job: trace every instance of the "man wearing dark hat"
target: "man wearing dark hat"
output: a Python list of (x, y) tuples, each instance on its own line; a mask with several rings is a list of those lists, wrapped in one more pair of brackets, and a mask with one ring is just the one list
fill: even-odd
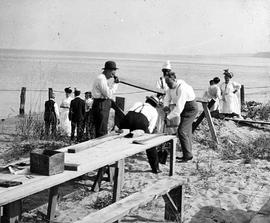
[[(123, 119), (121, 123), (121, 128), (124, 129), (130, 129), (130, 131), (137, 130), (142, 130), (147, 133), (152, 133), (156, 125), (156, 124), (158, 117), (158, 113), (156, 109), (157, 105), (158, 107), (159, 102), (158, 98), (154, 96), (150, 96), (152, 97), (147, 97), (145, 103), (138, 102), (133, 105)], [(161, 172), (159, 169), (159, 164), (157, 151), (155, 147), (147, 150), (146, 151), (149, 163), (151, 167), (153, 173), (157, 174), (157, 173)]]
[(44, 114), (45, 128), (45, 136), (48, 137), (49, 137), (50, 133), (50, 127), (51, 129), (51, 134), (54, 138), (55, 137), (57, 124), (59, 124), (59, 111), (57, 103), (55, 101), (55, 95), (53, 92), (50, 96), (49, 100), (45, 102), (45, 110)]
[(84, 100), (80, 98), (80, 92), (77, 88), (76, 90), (75, 88), (74, 93), (75, 98), (71, 101), (70, 106), (69, 114), (69, 118), (71, 122), (71, 140), (74, 140), (75, 129), (77, 129), (77, 141), (80, 142), (82, 141), (83, 133), (83, 126), (85, 114), (85, 104)]
[[(117, 69), (118, 69), (115, 62), (113, 61), (107, 61), (104, 66), (102, 74), (99, 74), (95, 80), (93, 84), (92, 93), (93, 99), (94, 99), (92, 108), (93, 114), (94, 124), (96, 133), (96, 137), (99, 137), (107, 134), (108, 132), (108, 124), (109, 114), (111, 106), (111, 100), (118, 86), (119, 80), (115, 75)], [(110, 85), (109, 86), (108, 80), (112, 78), (114, 78), (114, 82)]]

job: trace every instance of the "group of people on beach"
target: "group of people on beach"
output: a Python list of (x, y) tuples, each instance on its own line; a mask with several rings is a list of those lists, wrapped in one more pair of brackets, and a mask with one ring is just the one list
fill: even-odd
[[(119, 129), (129, 129), (131, 132), (135, 130), (142, 130), (146, 133), (163, 132), (167, 131), (165, 127), (169, 122), (178, 125), (176, 132), (179, 139), (183, 155), (182, 157), (178, 157), (178, 162), (187, 162), (193, 158), (192, 151), (192, 125), (198, 112), (198, 106), (195, 99), (195, 94), (193, 88), (183, 80), (177, 78), (171, 67), (170, 61), (166, 61), (162, 68), (162, 76), (157, 82), (157, 86), (159, 93), (155, 95), (147, 96), (145, 101), (141, 102), (136, 102), (121, 119)], [(55, 133), (57, 122), (70, 136), (73, 141), (75, 138), (75, 128), (77, 135), (76, 140), (79, 142), (83, 141), (84, 129), (86, 130), (86, 139), (91, 139), (91, 136), (98, 137), (108, 134), (108, 125), (110, 110), (114, 105), (113, 97), (118, 87), (119, 79), (116, 74), (117, 68), (115, 61), (106, 61), (101, 73), (94, 80), (91, 92), (85, 92), (85, 100), (80, 98), (80, 90), (74, 89), (74, 100), (71, 96), (72, 92), (72, 88), (65, 88), (66, 97), (60, 104), (60, 113), (54, 99), (54, 94), (45, 104), (45, 113), (44, 115), (46, 134), (49, 135), (49, 129), (52, 128), (52, 133)], [(219, 86), (220, 79), (217, 77), (210, 81), (210, 85), (204, 96), (207, 100), (215, 99), (216, 103), (211, 109), (213, 111), (219, 110), (220, 106), (219, 100), (222, 100), (222, 105), (221, 112), (228, 114), (240, 114), (236, 108), (238, 105), (234, 94), (240, 89), (240, 85), (231, 81), (233, 74), (227, 70), (224, 70), (224, 74), (225, 82)], [(156, 174), (160, 172), (158, 152), (156, 147), (146, 150), (148, 159), (152, 172)], [(113, 78), (113, 82), (108, 80)], [(53, 123), (50, 126), (49, 122)]]
[(72, 91), (71, 87), (67, 87), (64, 89), (65, 93), (65, 97), (62, 101), (60, 105), (60, 110), (55, 100), (55, 93), (51, 93), (49, 100), (45, 102), (45, 110), (44, 114), (45, 128), (45, 135), (47, 138), (51, 136), (55, 137), (58, 124), (59, 128), (67, 135), (71, 137), (70, 138), (73, 142), (75, 139), (75, 133), (76, 135), (76, 140), (79, 142), (93, 138), (94, 138), (94, 131), (92, 110), (92, 106), (93, 102), (91, 91), (85, 92), (85, 98), (84, 100), (80, 98), (81, 91), (75, 88), (74, 91), (74, 99), (72, 96)]
[(220, 78), (216, 77), (209, 81), (210, 86), (208, 88), (205, 92), (203, 96), (204, 99), (209, 100), (214, 99), (215, 101), (214, 105), (210, 108), (210, 111), (213, 112), (220, 113), (226, 116), (232, 117), (235, 116), (238, 118), (242, 118), (241, 113), (241, 108), (237, 93), (239, 93), (241, 88), (241, 84), (238, 83), (231, 80), (233, 78), (233, 74), (231, 71), (230, 73), (228, 69), (225, 69), (223, 75), (224, 73), (224, 82), (220, 85), (219, 86)]

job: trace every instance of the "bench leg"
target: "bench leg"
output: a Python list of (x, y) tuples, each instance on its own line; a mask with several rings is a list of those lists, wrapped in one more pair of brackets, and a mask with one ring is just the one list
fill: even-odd
[(22, 208), (22, 204), (21, 200), (18, 200), (4, 206), (3, 207), (3, 214), (1, 222), (4, 223), (15, 223), (19, 222), (21, 216)]
[(100, 188), (101, 182), (103, 178), (104, 173), (105, 174), (107, 168), (106, 166), (98, 169), (98, 174), (97, 172), (96, 178), (92, 187), (91, 190), (95, 192), (98, 192)]
[(183, 222), (183, 208), (184, 190), (183, 185), (182, 185), (178, 187), (174, 189), (173, 189), (168, 193), (162, 196), (165, 202), (165, 220), (175, 221), (176, 220), (181, 223)]
[(53, 186), (55, 187), (50, 188), (49, 197), (47, 213), (47, 218), (50, 222), (53, 218), (54, 220), (56, 208), (57, 204), (58, 192), (58, 186)]
[[(116, 161), (114, 177), (113, 194), (113, 202), (119, 201), (120, 197), (123, 184), (124, 176), (124, 159), (122, 159), (117, 162)], [(113, 222), (115, 223), (119, 223), (121, 222), (120, 218), (119, 220)]]
[(175, 168), (176, 154), (176, 139), (174, 139), (170, 141), (170, 149), (169, 147), (170, 155), (170, 165), (169, 176), (173, 176), (175, 172)]

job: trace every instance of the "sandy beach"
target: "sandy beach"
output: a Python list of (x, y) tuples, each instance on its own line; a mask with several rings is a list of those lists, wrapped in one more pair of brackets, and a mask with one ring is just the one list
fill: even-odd
[[(245, 126), (239, 125), (232, 121), (213, 119), (219, 142), (217, 147), (213, 142), (205, 120), (194, 133), (194, 159), (187, 163), (176, 163), (176, 176), (186, 178), (188, 182), (185, 187), (184, 208), (184, 222), (197, 223), (207, 222), (242, 223), (249, 222), (256, 213), (269, 198), (270, 185), (269, 180), (270, 175), (269, 168), (270, 155), (266, 154), (260, 159), (249, 159), (250, 153), (243, 155), (243, 151), (258, 150), (260, 146), (265, 146), (260, 150), (265, 151), (269, 150), (270, 128), (261, 126)], [(91, 192), (95, 171), (87, 175), (61, 185), (55, 222), (72, 222), (111, 203), (112, 196), (111, 192), (112, 188), (110, 182), (103, 182), (101, 192)], [(1, 121), (0, 130), (1, 149), (0, 160), (2, 165), (12, 161), (18, 158), (18, 151), (21, 151), (20, 157), (26, 157), (30, 154), (22, 152), (34, 148), (48, 146), (59, 148), (66, 146), (65, 142), (59, 142), (36, 140), (27, 140), (21, 141), (16, 134), (16, 129), (18, 118), (11, 118)], [(125, 160), (125, 179), (121, 197), (125, 197), (149, 185), (156, 179), (167, 175), (169, 168), (168, 163), (161, 166), (162, 173), (156, 175), (151, 173), (145, 153), (141, 153)], [(45, 222), (45, 216), (47, 205), (47, 191), (23, 199), (23, 209), (22, 222)], [(145, 206), (140, 208), (124, 218), (122, 222), (164, 222), (164, 202), (161, 197)], [(21, 149), (14, 150), (14, 144)], [(178, 148), (177, 156), (182, 156)], [(11, 156), (10, 151), (16, 151)]]

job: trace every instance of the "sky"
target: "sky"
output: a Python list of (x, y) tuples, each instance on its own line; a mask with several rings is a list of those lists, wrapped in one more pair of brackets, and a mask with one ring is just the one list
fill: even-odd
[(253, 53), (264, 51), (270, 51), (270, 0), (265, 0), (0, 0), (0, 48), (47, 50), (56, 50), (102, 52), (113, 52), (157, 54), (183, 54), (187, 55), (202, 54)]

